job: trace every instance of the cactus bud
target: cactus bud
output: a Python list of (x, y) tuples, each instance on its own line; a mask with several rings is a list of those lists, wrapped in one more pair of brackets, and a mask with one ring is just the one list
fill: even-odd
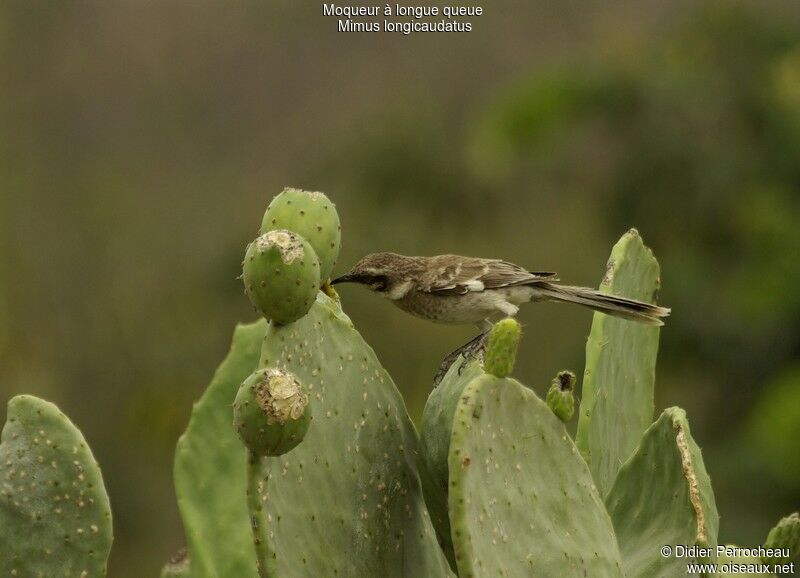
[(500, 321), (493, 326), (490, 333), (484, 363), (484, 370), (491, 375), (502, 378), (510, 375), (514, 367), (517, 349), (521, 334), (521, 328), (519, 322), (512, 318), (508, 318)]
[(788, 564), (800, 557), (800, 515), (796, 512), (781, 519), (775, 527), (771, 529), (764, 544), (764, 548), (769, 549), (780, 549), (786, 552), (789, 556), (775, 556), (762, 558), (762, 562), (771, 566), (778, 564)]
[(291, 188), (287, 188), (272, 200), (262, 219), (261, 233), (279, 229), (287, 229), (295, 232), (307, 240), (318, 256), (320, 264), (320, 277), (322, 281), (327, 281), (338, 258), (341, 240), (341, 230), (339, 218), (335, 206), (324, 193), (307, 191)]
[(274, 230), (264, 234), (248, 245), (243, 266), (243, 279), (246, 293), (257, 309), (266, 317), (280, 324), (290, 323), (305, 315), (313, 304), (320, 284), (319, 262), (316, 254), (307, 241), (296, 233), (286, 230)]
[(553, 380), (546, 397), (546, 402), (548, 406), (562, 421), (567, 422), (572, 418), (574, 411), (574, 397), (573, 393), (576, 382), (576, 377), (574, 373), (570, 371), (564, 370), (559, 372)]
[(234, 426), (239, 436), (250, 451), (260, 456), (278, 456), (290, 451), (300, 443), (308, 430), (311, 418), (308, 395), (302, 392), (302, 387), (296, 376), (290, 372), (272, 368), (255, 371), (241, 385), (235, 399), (233, 408), (234, 418)]

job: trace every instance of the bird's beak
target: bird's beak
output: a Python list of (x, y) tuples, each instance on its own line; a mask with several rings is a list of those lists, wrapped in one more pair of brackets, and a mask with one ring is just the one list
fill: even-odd
[(333, 285), (340, 283), (350, 282), (353, 280), (351, 275), (349, 274), (345, 274), (343, 275), (338, 277), (332, 280), (330, 284)]

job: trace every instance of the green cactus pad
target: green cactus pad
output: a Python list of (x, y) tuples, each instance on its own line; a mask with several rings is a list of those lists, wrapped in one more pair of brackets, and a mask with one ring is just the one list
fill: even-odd
[(450, 529), (448, 505), (448, 492), (449, 480), (448, 465), (453, 418), (464, 388), (475, 378), (484, 374), (478, 359), (473, 358), (467, 361), (460, 357), (450, 367), (440, 383), (434, 388), (429, 396), (423, 411), (420, 434), (420, 473), (426, 503), (441, 545), (454, 569), (455, 561)]
[(289, 326), (270, 326), (264, 340), (260, 367), (282, 368), (296, 374), (314, 403), (314, 422), (302, 443), (283, 457), (260, 459), (261, 477), (250, 481), (249, 503), (262, 564), (262, 575), (279, 578), (300, 576), (351, 577), (451, 577), (447, 561), (438, 545), (422, 496), (417, 467), (417, 438), (401, 396), (373, 353), (335, 302), (321, 292), (308, 315)]
[(560, 372), (553, 380), (551, 386), (546, 395), (546, 403), (554, 413), (560, 419), (565, 422), (569, 421), (572, 417), (574, 413), (574, 389), (576, 381), (575, 374), (570, 371), (565, 371)]
[(279, 324), (288, 324), (305, 315), (313, 303), (316, 294), (320, 286), (320, 271), (318, 258), (308, 242), (298, 234), (287, 230), (275, 230), (265, 233), (248, 245), (243, 264), (243, 279), (246, 293), (255, 307), (267, 318)]
[[(717, 578), (773, 578), (773, 574), (766, 574), (760, 570), (762, 563), (758, 558), (737, 553), (735, 550), (731, 551), (731, 548), (735, 549), (737, 546), (731, 545), (727, 545), (724, 550), (717, 559), (718, 571), (714, 576)], [(730, 566), (731, 564), (736, 565), (735, 572)]]
[(296, 377), (288, 372), (271, 368), (256, 371), (242, 383), (233, 404), (234, 427), (243, 442), (251, 452), (259, 456), (278, 456), (287, 453), (301, 442), (308, 431), (311, 420), (311, 410), (308, 406), (309, 399)]
[(699, 448), (692, 438), (684, 411), (679, 408), (668, 408), (646, 432), (634, 454), (620, 469), (616, 480), (606, 499), (606, 505), (615, 527), (625, 567), (625, 574), (627, 578), (674, 577), (686, 577), (687, 558), (662, 556), (659, 549), (665, 545), (696, 545), (716, 549), (719, 520), (710, 480), (705, 468)]
[(222, 577), (257, 578), (255, 553), (253, 548), (245, 495), (246, 452), (231, 425), (231, 406), (240, 385), (257, 367), (261, 345), (267, 324), (263, 319), (251, 324), (238, 326), (234, 333), (230, 352), (217, 370), (211, 383), (199, 401), (194, 405), (188, 427), (177, 443), (174, 471), (176, 491), (191, 558), (192, 578), (215, 578)]
[(100, 469), (81, 433), (55, 405), (32, 396), (21, 395), (11, 399), (8, 405), (7, 420), (0, 439), (0, 576), (39, 577), (101, 577), (106, 575), (106, 564), (112, 541), (111, 512)]
[(322, 281), (328, 280), (337, 261), (341, 242), (341, 230), (339, 218), (335, 206), (324, 193), (307, 191), (291, 188), (287, 188), (272, 200), (262, 219), (261, 233), (277, 229), (286, 229), (296, 232), (308, 241), (315, 251), (320, 261), (320, 273)]
[(764, 548), (783, 549), (788, 549), (789, 553), (789, 557), (776, 556), (766, 557), (762, 558), (764, 562), (771, 565), (778, 564), (785, 564), (796, 562), (800, 559), (800, 515), (796, 512), (781, 519), (775, 527), (771, 529), (764, 544)]
[(514, 366), (521, 333), (521, 328), (519, 322), (512, 318), (507, 318), (496, 323), (491, 330), (485, 355), (484, 368), (487, 373), (499, 377), (506, 377), (512, 373)]
[(621, 561), (612, 525), (588, 469), (562, 423), (532, 391), (513, 379), (501, 379), (486, 375), (474, 379), (465, 389), (456, 409), (449, 455), (450, 486), (449, 501), (451, 528), (460, 578), (603, 577), (622, 577)]
[[(652, 422), (654, 410), (654, 384), (659, 335), (659, 328), (595, 313), (591, 331), (586, 347), (586, 361), (576, 441), (577, 445), (589, 466), (601, 495), (605, 496), (613, 483), (619, 466), (630, 457), (644, 432)], [(608, 262), (606, 274), (600, 286), (601, 291), (653, 303), (660, 284), (660, 272), (658, 263), (635, 229), (631, 229), (615, 244)]]

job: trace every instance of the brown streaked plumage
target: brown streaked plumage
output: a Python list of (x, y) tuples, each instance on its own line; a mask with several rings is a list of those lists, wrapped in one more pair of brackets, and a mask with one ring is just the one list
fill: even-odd
[(651, 325), (663, 325), (662, 319), (670, 314), (670, 309), (659, 306), (600, 292), (595, 289), (558, 284), (556, 273), (529, 270), (505, 261), (452, 255), (428, 257), (412, 257), (391, 253), (373, 253), (362, 258), (349, 272), (334, 280), (333, 283), (352, 282), (363, 284), (387, 297), (401, 309), (417, 316), (439, 323), (474, 324), (486, 331), (496, 319), (516, 315), (520, 304), (532, 301), (548, 300), (575, 303), (611, 315)]

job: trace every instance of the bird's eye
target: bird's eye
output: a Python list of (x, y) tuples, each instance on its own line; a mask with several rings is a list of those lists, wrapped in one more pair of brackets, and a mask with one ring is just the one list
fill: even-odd
[(387, 286), (387, 278), (384, 276), (377, 276), (372, 279), (369, 283), (370, 289), (377, 291), (384, 291)]

